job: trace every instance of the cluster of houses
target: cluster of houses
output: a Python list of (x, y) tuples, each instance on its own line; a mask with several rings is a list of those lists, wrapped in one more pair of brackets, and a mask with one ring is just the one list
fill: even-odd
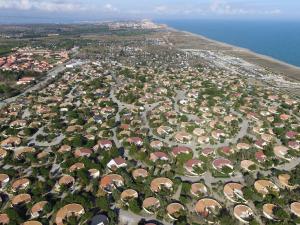
[[(79, 224), (116, 224), (129, 218), (122, 214), (122, 210), (137, 214), (142, 218), (157, 218), (151, 224), (182, 222), (188, 224), (206, 223), (217, 224), (228, 217), (232, 223), (255, 224), (266, 224), (274, 222), (300, 221), (300, 198), (296, 195), (286, 195), (286, 191), (292, 192), (298, 190), (300, 184), (294, 183), (293, 170), (297, 168), (300, 155), (299, 103), (296, 99), (267, 87), (250, 85), (245, 79), (206, 67), (201, 71), (194, 67), (168, 68), (158, 72), (151, 67), (129, 66), (113, 63), (109, 59), (82, 65), (79, 70), (70, 68), (58, 80), (39, 91), (21, 97), (1, 110), (0, 117), (1, 132), (0, 137), (0, 184), (2, 204), (0, 219), (0, 224), (18, 223), (23, 224), (66, 224), (72, 220)], [(19, 49), (16, 53), (28, 58), (38, 53), (44, 56), (51, 53), (46, 51), (30, 49)], [(271, 173), (272, 168), (278, 170), (279, 174)], [(107, 203), (97, 204), (98, 199)], [(11, 217), (13, 211), (19, 216)], [(287, 216), (281, 217), (284, 212)]]

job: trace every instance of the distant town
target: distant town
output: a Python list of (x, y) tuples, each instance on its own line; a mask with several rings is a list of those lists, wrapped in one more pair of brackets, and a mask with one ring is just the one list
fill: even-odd
[[(6, 25), (0, 44), (10, 39), (11, 50), (2, 54), (0, 60), (1, 86), (22, 86), (18, 93), (2, 96), (0, 116), (0, 203), (1, 207), (0, 224), (45, 225), (49, 224), (130, 225), (193, 225), (210, 224), (227, 225), (240, 224), (295, 225), (300, 223), (300, 125), (299, 82), (291, 77), (260, 64), (248, 61), (247, 57), (237, 56), (240, 52), (194, 35), (174, 30), (147, 20), (141, 21), (115, 22), (87, 25), (49, 25), (50, 34), (45, 33), (46, 25), (36, 26), (33, 40), (19, 34), (15, 30), (26, 30), (22, 25), (13, 31)], [(4, 78), (12, 73), (23, 74), (10, 82)], [(17, 46), (22, 37), (29, 46)], [(31, 76), (28, 71), (38, 76)]]

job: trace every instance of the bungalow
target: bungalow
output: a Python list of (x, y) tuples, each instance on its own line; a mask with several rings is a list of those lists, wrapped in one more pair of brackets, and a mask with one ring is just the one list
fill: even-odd
[(105, 191), (105, 192), (110, 193), (115, 189), (124, 185), (124, 181), (123, 177), (117, 174), (110, 174), (101, 178), (100, 182), (99, 183), (100, 188)]
[(201, 175), (197, 173), (193, 170), (197, 167), (202, 167), (203, 163), (203, 162), (197, 159), (191, 159), (187, 161), (184, 165), (184, 167), (188, 173), (195, 176), (199, 175)]
[(275, 146), (273, 150), (275, 155), (279, 158), (286, 159), (286, 160), (290, 160), (291, 159), (287, 159), (286, 156), (288, 153), (289, 148), (288, 150), (288, 148), (282, 145), (277, 145), (279, 146)]
[(238, 150), (246, 150), (250, 149), (251, 146), (249, 144), (245, 143), (238, 143), (236, 147), (237, 147)]
[(23, 225), (41, 225), (43, 224), (38, 221), (32, 220), (28, 221), (25, 222), (21, 224)]
[(160, 191), (162, 187), (164, 187), (170, 190), (172, 190), (173, 184), (173, 182), (168, 178), (162, 177), (158, 177), (160, 178), (156, 178), (151, 181), (150, 188), (153, 192), (158, 192)]
[(164, 145), (164, 143), (163, 142), (158, 140), (155, 140), (150, 142), (150, 147), (154, 149), (161, 149)]
[(289, 184), (289, 179), (290, 181), (291, 177), (289, 174), (286, 173), (278, 175), (278, 179), (281, 186), (284, 188), (292, 189), (296, 187), (297, 186), (293, 186)]
[(288, 131), (286, 134), (286, 138), (289, 139), (294, 139), (298, 136), (298, 132), (292, 131)]
[(288, 143), (288, 147), (295, 150), (299, 150), (300, 146), (299, 142), (295, 141), (289, 141)]
[(197, 141), (200, 145), (201, 144), (209, 143), (210, 139), (208, 136), (201, 136), (199, 137), (198, 137)]
[(212, 164), (214, 169), (219, 170), (217, 171), (221, 171), (223, 168), (227, 167), (231, 169), (233, 169), (233, 165), (231, 161), (225, 158), (218, 158), (214, 160)]
[(213, 156), (215, 154), (215, 150), (212, 148), (204, 148), (201, 152), (202, 155), (206, 157)]
[(142, 206), (143, 210), (150, 214), (156, 213), (155, 212), (160, 206), (160, 202), (157, 198), (153, 197), (149, 197), (145, 199), (144, 200), (142, 204)]
[(6, 149), (11, 149), (13, 147), (17, 146), (21, 144), (21, 139), (18, 137), (12, 136), (7, 138), (1, 142), (1, 147), (5, 148)]
[(77, 162), (79, 163), (76, 163), (69, 167), (69, 172), (71, 172), (71, 173), (78, 170), (85, 168), (85, 167), (84, 163)]
[(128, 166), (127, 165), (126, 160), (123, 158), (119, 156), (119, 157), (112, 159), (107, 163), (107, 167), (111, 170), (113, 170), (113, 171), (120, 168)]
[(234, 153), (234, 149), (228, 146), (223, 146), (225, 147), (221, 147), (219, 150), (219, 152), (224, 154), (228, 156), (233, 154)]
[(1, 148), (0, 149), (0, 160), (4, 159), (7, 155), (7, 151), (5, 149)]
[(99, 139), (98, 144), (101, 149), (111, 149), (113, 144), (112, 141), (108, 140), (100, 140)]
[(9, 224), (10, 222), (10, 220), (7, 214), (3, 213), (1, 214), (0, 215), (0, 224), (5, 225)]
[(193, 130), (193, 134), (199, 137), (200, 136), (204, 134), (205, 134), (205, 130), (201, 128), (196, 128)]
[(298, 217), (300, 217), (300, 202), (293, 202), (292, 204), (291, 202), (290, 208), (292, 213)]
[(177, 142), (181, 143), (185, 143), (191, 141), (192, 137), (193, 136), (188, 133), (183, 131), (182, 131), (180, 132), (175, 133), (174, 137)]
[(29, 179), (25, 178), (21, 178), (16, 180), (12, 183), (12, 191), (15, 192), (19, 190), (21, 190), (25, 189), (29, 186), (30, 182)]
[(211, 135), (214, 139), (219, 140), (223, 137), (226, 137), (226, 135), (223, 131), (219, 130), (215, 130), (217, 131), (212, 131)]
[(235, 183), (231, 182), (232, 183), (228, 183), (224, 186), (223, 191), (224, 195), (228, 198), (227, 199), (235, 203), (241, 202), (246, 202), (246, 200), (244, 198), (242, 190), (243, 186), (243, 185), (239, 183)]
[(181, 154), (188, 154), (192, 153), (192, 149), (188, 147), (182, 146), (177, 146), (179, 147), (175, 147), (172, 149), (172, 153), (173, 157), (176, 157)]
[(253, 170), (250, 168), (255, 166), (256, 168), (256, 165), (253, 161), (249, 160), (242, 160), (240, 164), (241, 168), (244, 169), (244, 170), (249, 172)]
[(128, 202), (129, 201), (135, 198), (138, 198), (138, 194), (137, 191), (136, 191), (132, 189), (129, 189), (125, 190), (122, 192), (120, 197), (121, 201), (127, 204)]
[(166, 153), (160, 151), (156, 152), (150, 153), (150, 161), (155, 162), (158, 160), (164, 161), (168, 161), (169, 159), (169, 157)]
[(63, 175), (58, 181), (58, 185), (54, 188), (58, 191), (59, 191), (61, 186), (65, 186), (72, 187), (75, 183), (75, 178), (69, 175)]
[(169, 134), (174, 131), (173, 130), (171, 127), (165, 126), (161, 126), (156, 129), (158, 130), (156, 130), (159, 136), (164, 136)]
[(208, 190), (205, 184), (201, 183), (193, 183), (191, 186), (191, 187), (190, 191), (192, 195), (197, 196), (195, 197), (206, 196), (208, 194)]
[(76, 216), (78, 217), (84, 214), (85, 212), (83, 207), (79, 204), (69, 204), (67, 205), (66, 205), (60, 209), (58, 211), (55, 216), (55, 223), (58, 225), (64, 225), (63, 221), (67, 218), (71, 216)]
[(180, 215), (180, 212), (185, 210), (184, 206), (182, 204), (178, 203), (172, 203), (168, 205), (166, 209), (167, 211), (167, 215), (168, 215), (170, 219), (175, 220), (177, 220)]
[(261, 151), (257, 151), (255, 154), (255, 157), (258, 162), (261, 163), (265, 162), (267, 158), (267, 157), (264, 153), (264, 152), (260, 150)]
[(199, 215), (203, 216), (204, 217), (208, 217), (210, 213), (217, 214), (217, 210), (218, 212), (222, 207), (219, 202), (216, 201), (216, 200), (208, 198), (203, 198), (198, 201), (195, 206), (195, 212)]
[(20, 194), (15, 196), (14, 196), (11, 201), (13, 206), (16, 206), (29, 203), (31, 200), (31, 196), (28, 194)]
[(71, 151), (71, 146), (67, 145), (62, 145), (58, 150), (59, 153), (63, 153)]
[(0, 174), (0, 188), (2, 189), (3, 188), (9, 183), (10, 179), (8, 175), (6, 174)]
[(140, 168), (138, 169), (133, 170), (132, 175), (135, 180), (139, 178), (144, 178), (148, 177), (149, 174), (147, 170)]
[(25, 120), (16, 120), (12, 122), (8, 125), (12, 128), (15, 128), (20, 129), (25, 127), (27, 123), (27, 121)]
[(240, 222), (244, 223), (249, 224), (250, 220), (252, 219), (254, 215), (253, 211), (249, 206), (243, 205), (236, 205), (234, 208), (234, 215)]
[(129, 144), (133, 144), (137, 146), (142, 146), (143, 144), (143, 140), (139, 137), (129, 137), (127, 140), (127, 141)]
[(264, 149), (264, 148), (267, 144), (267, 142), (262, 139), (257, 139), (259, 140), (256, 140), (254, 145), (255, 147), (260, 149)]
[(32, 218), (36, 218), (39, 217), (40, 214), (43, 210), (45, 206), (48, 202), (46, 201), (41, 201), (36, 203), (35, 203), (32, 207), (30, 211), (31, 215)]
[(74, 153), (74, 155), (76, 158), (83, 157), (88, 157), (94, 152), (90, 149), (88, 148), (78, 148), (80, 149), (76, 149)]
[(264, 196), (270, 193), (270, 190), (277, 192), (279, 192), (279, 189), (275, 184), (268, 180), (258, 180), (254, 183), (254, 187), (256, 191)]
[(276, 220), (276, 216), (273, 213), (274, 210), (277, 206), (273, 204), (267, 203), (268, 204), (264, 204), (263, 207), (263, 215), (267, 218), (271, 220)]

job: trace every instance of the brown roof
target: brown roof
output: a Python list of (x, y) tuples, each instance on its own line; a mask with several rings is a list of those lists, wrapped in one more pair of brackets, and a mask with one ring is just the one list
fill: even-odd
[(148, 175), (148, 171), (144, 169), (140, 168), (139, 169), (135, 169), (132, 173), (133, 178), (136, 179), (139, 177), (146, 178)]
[(196, 213), (197, 213), (205, 217), (207, 217), (210, 212), (215, 210), (216, 209), (220, 209), (222, 206), (216, 200), (208, 198), (203, 198), (205, 199), (200, 199), (196, 204), (195, 209)]
[(31, 209), (31, 213), (33, 214), (38, 213), (43, 210), (44, 206), (49, 202), (46, 201), (41, 201), (39, 202), (34, 204)]
[(111, 174), (104, 176), (100, 181), (100, 187), (103, 189), (110, 189), (116, 186), (118, 186), (122, 184), (122, 185), (124, 184), (124, 180), (123, 177), (117, 174)]
[(76, 163), (71, 166), (70, 165), (69, 171), (72, 172), (76, 170), (79, 170), (85, 168), (85, 167), (84, 163), (83, 163), (77, 162), (79, 163)]
[(0, 214), (0, 224), (6, 225), (4, 224), (9, 224), (10, 220), (8, 216), (9, 215), (2, 213), (4, 214)]
[(79, 216), (84, 213), (84, 208), (79, 204), (70, 204), (66, 205), (57, 211), (55, 218), (55, 223), (58, 225), (64, 225), (63, 222), (64, 219), (69, 216), (76, 215), (74, 216)]
[(173, 186), (173, 182), (168, 178), (160, 177), (161, 178), (157, 178), (153, 179), (150, 185), (151, 190), (154, 192), (158, 192), (161, 188), (162, 185), (168, 188), (171, 188)]
[(300, 217), (300, 202), (294, 202), (290, 205), (291, 211), (291, 212), (295, 214), (296, 216)]
[(12, 203), (13, 205), (17, 205), (30, 202), (31, 200), (31, 196), (28, 194), (20, 194), (18, 195), (13, 197), (12, 199)]
[(128, 199), (137, 198), (138, 196), (138, 195), (137, 191), (136, 191), (132, 189), (126, 189), (128, 190), (124, 190), (121, 194), (121, 197), (120, 197), (122, 201), (127, 201)]
[(41, 225), (43, 224), (37, 221), (28, 221), (26, 222), (25, 222), (21, 225)]
[(276, 205), (272, 204), (264, 204), (263, 207), (263, 212), (265, 215), (266, 216), (274, 219), (273, 211), (276, 207)]
[(12, 187), (14, 191), (18, 191), (16, 190), (21, 189), (25, 188), (25, 186), (29, 185), (30, 182), (29, 179), (25, 178), (21, 178), (21, 179), (16, 180), (12, 183)]
[(8, 179), (9, 182), (9, 176), (6, 174), (0, 174), (0, 186), (2, 186), (4, 181)]
[(142, 206), (143, 208), (147, 209), (147, 208), (155, 206), (155, 207), (159, 207), (160, 205), (160, 203), (158, 199), (154, 197), (150, 197), (145, 199), (144, 200)]
[(208, 189), (207, 188), (205, 185), (206, 184), (200, 183), (193, 183), (191, 186), (191, 193), (197, 196), (201, 195), (199, 194), (205, 194), (203, 195), (207, 194)]
[(245, 205), (236, 205), (234, 208), (234, 215), (239, 219), (246, 220), (247, 222), (247, 219), (251, 218), (251, 217), (253, 214), (253, 212), (251, 208)]
[(239, 183), (227, 183), (224, 187), (223, 189), (224, 195), (232, 201), (236, 201), (234, 199), (237, 197), (243, 197), (243, 193), (242, 191), (243, 185)]
[(267, 195), (269, 193), (269, 189), (271, 189), (275, 191), (279, 191), (278, 187), (275, 184), (268, 180), (257, 180), (254, 184), (254, 188), (255, 188), (257, 192), (263, 195)]
[(58, 182), (60, 186), (61, 185), (67, 185), (75, 182), (75, 181), (74, 177), (73, 177), (69, 175), (65, 175), (61, 177)]
[(174, 214), (181, 211), (182, 210), (184, 210), (184, 206), (182, 204), (178, 203), (172, 203), (168, 205), (166, 209), (168, 214), (172, 216), (174, 216)]

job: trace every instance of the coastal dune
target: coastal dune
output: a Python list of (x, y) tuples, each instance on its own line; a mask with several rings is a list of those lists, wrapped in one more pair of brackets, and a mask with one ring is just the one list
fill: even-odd
[(194, 49), (216, 51), (220, 51), (232, 56), (234, 56), (245, 60), (251, 63), (267, 68), (276, 73), (286, 76), (288, 80), (300, 82), (300, 68), (278, 60), (274, 59), (274, 58), (256, 53), (248, 49), (243, 48), (224, 43), (207, 38), (203, 36), (188, 32), (184, 31), (180, 31), (169, 27), (169, 32), (168, 38), (170, 42), (174, 44), (177, 48), (184, 49)]

